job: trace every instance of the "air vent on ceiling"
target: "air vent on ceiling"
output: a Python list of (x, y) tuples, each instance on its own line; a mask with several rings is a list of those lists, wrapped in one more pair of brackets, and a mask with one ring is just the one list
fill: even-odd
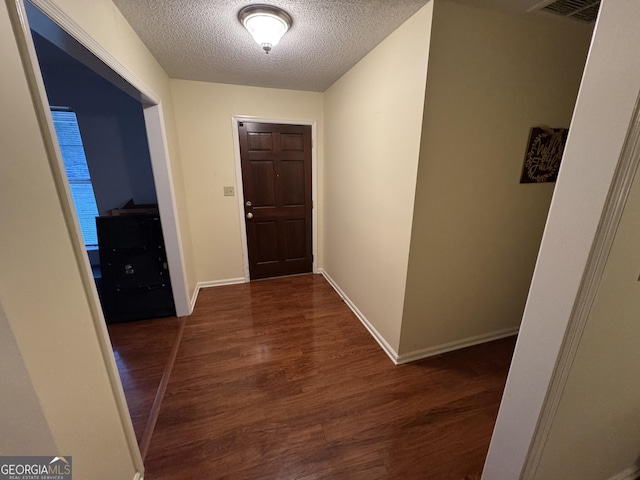
[(600, 5), (600, 0), (558, 0), (542, 8), (545, 11), (567, 17), (577, 19), (588, 22), (595, 22), (597, 17)]

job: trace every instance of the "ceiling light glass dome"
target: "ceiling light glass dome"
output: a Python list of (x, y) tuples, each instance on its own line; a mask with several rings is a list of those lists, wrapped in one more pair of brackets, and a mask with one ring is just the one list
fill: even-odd
[(292, 20), (290, 16), (285, 11), (273, 6), (265, 5), (250, 5), (242, 9), (239, 13), (238, 18), (243, 25), (249, 32), (257, 43), (268, 53), (281, 39), (291, 26)]

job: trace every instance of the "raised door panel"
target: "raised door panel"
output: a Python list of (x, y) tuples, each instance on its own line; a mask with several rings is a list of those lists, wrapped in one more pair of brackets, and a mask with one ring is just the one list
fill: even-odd
[(263, 222), (255, 222), (256, 247), (253, 253), (255, 258), (253, 260), (259, 264), (278, 262), (278, 227), (276, 221), (267, 221)]
[(250, 170), (250, 175), (252, 188), (251, 201), (254, 208), (259, 207), (276, 207), (276, 187), (275, 182), (276, 178), (274, 168), (274, 162), (271, 160), (259, 160), (249, 162)]
[(305, 206), (305, 183), (304, 181), (305, 167), (303, 160), (289, 160), (281, 162), (281, 176), (282, 206)]
[(305, 237), (306, 223), (304, 218), (300, 219), (287, 220), (283, 222), (285, 250), (284, 257), (286, 261), (297, 260), (304, 260), (307, 255), (306, 248), (306, 241)]
[(303, 134), (282, 133), (280, 137), (281, 139), (281, 150), (284, 152), (304, 152), (304, 138)]
[(249, 151), (253, 152), (264, 151), (273, 151), (273, 134), (270, 132), (266, 133), (250, 132), (248, 134), (248, 143)]

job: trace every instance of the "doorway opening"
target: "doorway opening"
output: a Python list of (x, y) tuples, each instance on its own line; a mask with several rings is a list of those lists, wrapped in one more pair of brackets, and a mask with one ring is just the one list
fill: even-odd
[[(102, 175), (122, 178), (118, 188), (96, 188), (97, 174), (88, 176), (95, 194), (96, 210), (141, 210), (153, 205), (155, 212), (150, 215), (159, 221), (144, 222), (137, 240), (150, 234), (164, 238), (166, 257), (160, 265), (162, 275), (172, 274), (169, 295), (172, 313), (182, 317), (191, 313), (170, 168), (160, 98), (99, 45), (49, 0), (17, 0), (10, 7), (15, 9), (14, 16), (25, 20), (16, 31), (20, 42), (26, 45), (25, 68), (31, 75), (36, 107), (43, 125), (50, 131), (44, 137), (54, 141), (49, 146), (50, 162), (67, 223), (72, 233), (71, 240), (80, 268), (96, 334), (130, 449), (138, 468), (142, 470), (140, 451), (132, 423), (127, 421), (134, 416), (128, 406), (123, 385), (127, 379), (135, 395), (135, 383), (118, 373), (122, 358), (113, 350), (104, 320), (100, 312), (101, 303), (92, 276), (92, 247), (96, 247), (95, 240), (89, 246), (82, 233), (81, 224), (75, 211), (73, 190), (54, 127), (50, 106), (57, 104), (65, 106), (67, 111), (75, 110), (67, 101), (52, 101), (51, 82), (44, 78), (48, 69), (51, 78), (59, 75), (57, 95), (71, 95), (73, 89), (83, 89), (84, 99), (74, 108), (83, 118), (76, 121), (85, 144), (80, 148), (87, 151), (87, 170), (103, 169)], [(141, 241), (134, 245), (111, 245), (111, 251), (119, 254), (124, 247), (146, 261), (152, 257), (148, 242)], [(38, 58), (38, 44), (69, 58), (60, 63), (53, 59), (48, 66), (44, 58)], [(113, 107), (112, 103), (121, 106), (120, 115), (100, 115), (100, 108)], [(74, 66), (74, 71), (65, 81), (63, 63), (70, 61)], [(135, 297), (157, 294), (158, 288), (148, 288), (144, 291), (138, 288)], [(88, 84), (77, 84), (78, 79), (104, 86), (93, 94)], [(90, 164), (101, 153), (103, 158), (99, 168)], [(92, 101), (96, 109), (92, 112), (82, 111)], [(125, 267), (122, 274), (127, 275), (135, 272)], [(128, 199), (115, 199), (124, 192)], [(101, 137), (103, 141), (102, 147), (95, 141)], [(132, 141), (123, 141), (126, 136), (134, 137)], [(129, 223), (131, 217), (121, 216)], [(100, 231), (98, 227), (97, 234), (99, 245)]]
[[(166, 277), (170, 271), (172, 287), (169, 293), (178, 317), (190, 313), (179, 233), (177, 229), (176, 210), (161, 117), (160, 101), (142, 85), (134, 85), (87, 48), (40, 9), (36, 2), (24, 2), (38, 61), (50, 104), (70, 107), (77, 114), (97, 202), (99, 213), (114, 211), (124, 206), (155, 205), (157, 217), (162, 219), (162, 231), (166, 252)], [(91, 264), (95, 271), (99, 263), (97, 250), (89, 249)], [(78, 36), (87, 35), (77, 31)]]
[(175, 315), (175, 309), (153, 175), (142, 104), (44, 37), (35, 31), (39, 24), (36, 17), (32, 36), (51, 109), (51, 113), (75, 209), (105, 318), (108, 323)]

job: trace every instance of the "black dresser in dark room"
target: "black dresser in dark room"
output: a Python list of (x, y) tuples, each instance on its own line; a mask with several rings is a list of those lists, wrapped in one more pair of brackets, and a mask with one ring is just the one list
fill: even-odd
[(111, 323), (175, 315), (175, 310), (165, 248), (159, 215), (155, 212), (145, 214), (130, 214), (119, 216), (102, 216), (96, 218), (102, 276), (101, 293), (103, 308), (107, 322)]

